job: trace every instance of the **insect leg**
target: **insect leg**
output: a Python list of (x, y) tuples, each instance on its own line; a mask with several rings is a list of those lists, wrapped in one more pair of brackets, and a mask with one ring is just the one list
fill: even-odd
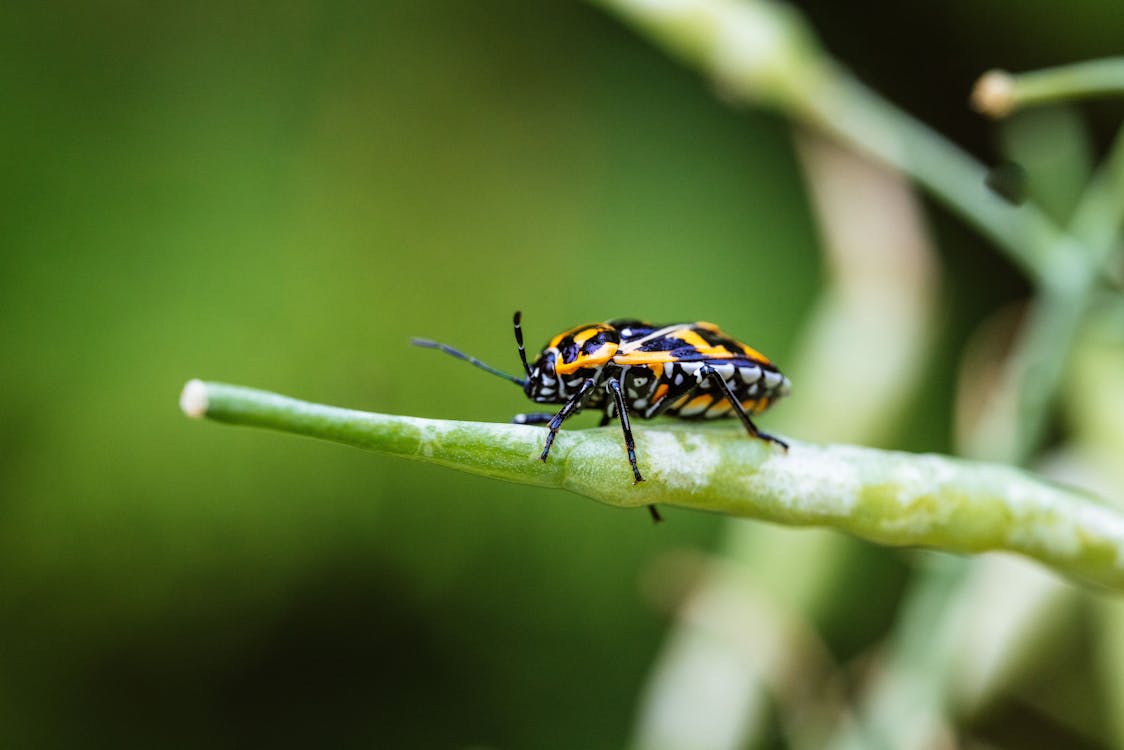
[(609, 424), (612, 418), (612, 415), (608, 409), (603, 413), (598, 425), (599, 427), (603, 427)]
[(524, 413), (515, 415), (512, 419), (512, 423), (517, 424), (533, 425), (540, 424), (545, 424), (550, 422), (554, 415), (550, 413), (540, 412), (534, 413)]
[(788, 444), (781, 440), (758, 429), (743, 408), (721, 375), (710, 365), (704, 365), (700, 370), (700, 374), (708, 378), (730, 403), (736, 413), (751, 436), (780, 445), (784, 450), (788, 450)]
[[(635, 444), (631, 429), (630, 422), (626, 405), (619, 381), (614, 379), (607, 382), (607, 388), (611, 393), (615, 401), (617, 414), (620, 418), (630, 465), (633, 471), (636, 483), (644, 481), (638, 469), (635, 453)], [(653, 521), (658, 523), (663, 520), (654, 504), (646, 506)], [(606, 408), (605, 417), (603, 423), (607, 422), (609, 418), (609, 410)]]
[(620, 383), (615, 379), (608, 382), (607, 387), (615, 400), (617, 411), (623, 431), (630, 465), (633, 471), (636, 484), (644, 480), (638, 469), (635, 454), (635, 444), (631, 429), (630, 422)]
[(592, 377), (583, 382), (579, 389), (549, 422), (549, 432), (539, 460), (546, 461), (551, 447), (563, 421), (580, 408), (582, 402), (597, 383)]

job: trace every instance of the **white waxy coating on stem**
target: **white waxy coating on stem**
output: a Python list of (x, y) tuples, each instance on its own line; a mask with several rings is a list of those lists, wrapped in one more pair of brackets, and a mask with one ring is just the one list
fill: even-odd
[(858, 466), (817, 447), (808, 445), (793, 445), (781, 461), (766, 461), (757, 471), (739, 476), (739, 482), (747, 494), (753, 496), (771, 496), (777, 504), (804, 516), (841, 515), (850, 510), (857, 501), (862, 484)]
[(189, 417), (198, 419), (206, 416), (208, 405), (207, 389), (204, 382), (198, 379), (192, 379), (186, 383), (182, 391), (179, 403), (182, 411)]
[(703, 435), (680, 432), (646, 431), (638, 449), (646, 466), (645, 470), (652, 479), (675, 491), (691, 493), (704, 489), (711, 483), (713, 473), (721, 463), (721, 454)]
[[(526, 433), (514, 432), (509, 428), (517, 425), (485, 423), (466, 423), (453, 421), (408, 417), (394, 417), (417, 430), (418, 445), (416, 455), (429, 459), (442, 455), (456, 442), (458, 435), (462, 433), (466, 424), (471, 424), (475, 428), (488, 430), (488, 439), (493, 446), (525, 452), (523, 434), (534, 434), (537, 442), (540, 436), (544, 441), (547, 433), (545, 429), (528, 425), (518, 425), (526, 430)], [(527, 453), (528, 460), (538, 460), (539, 449), (535, 448)]]
[(417, 420), (415, 424), (418, 430), (418, 454), (430, 458), (442, 448), (445, 436), (450, 430), (449, 425), (427, 420)]
[(782, 514), (805, 523), (815, 519), (849, 522), (860, 516), (859, 509), (874, 488), (885, 488), (882, 497), (893, 500), (897, 505), (879, 508), (876, 523), (878, 537), (896, 544), (907, 538), (921, 539), (954, 525), (954, 516), (964, 514), (967, 502), (982, 512), (989, 508), (1007, 518), (989, 527), (997, 536), (989, 548), (1029, 551), (1038, 550), (1057, 560), (1075, 560), (1095, 540), (1115, 546), (1114, 567), (1124, 570), (1124, 519), (1111, 509), (1089, 502), (1075, 502), (1071, 493), (1033, 479), (1010, 467), (973, 465), (936, 455), (907, 455), (850, 446), (821, 447), (794, 442), (789, 454), (765, 461), (756, 471), (737, 477), (742, 496), (763, 499)]

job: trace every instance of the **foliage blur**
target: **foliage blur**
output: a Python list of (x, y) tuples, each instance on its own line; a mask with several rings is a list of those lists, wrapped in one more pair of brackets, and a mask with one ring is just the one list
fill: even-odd
[[(667, 551), (715, 545), (721, 520), (668, 509), (663, 526), (559, 492), (503, 484), (291, 437), (187, 422), (175, 407), (179, 387), (191, 376), (248, 384), (306, 398), (376, 411), (473, 420), (505, 420), (528, 405), (510, 384), (406, 343), (412, 334), (446, 340), (504, 369), (517, 369), (509, 315), (522, 308), (532, 346), (569, 325), (620, 316), (713, 320), (785, 365), (821, 283), (819, 245), (786, 121), (772, 114), (729, 109), (699, 80), (591, 5), (550, 2), (282, 2), (270, 3), (16, 2), (0, 6), (0, 191), (0, 740), (6, 746), (282, 746), (619, 748), (628, 741), (639, 691), (668, 620), (660, 606)], [(1109, 0), (1071, 2), (1060, 25), (1053, 3), (836, 4), (819, 0), (801, 5), (829, 49), (876, 88), (993, 164), (992, 128), (964, 105), (972, 79), (993, 65), (1023, 70), (1117, 51), (1124, 25)], [(947, 277), (938, 362), (957, 363), (967, 334), (995, 310), (1026, 293), (1025, 283), (972, 232), (938, 210), (930, 214)], [(849, 578), (822, 633), (838, 658), (850, 658), (885, 636), (910, 565), (904, 554), (864, 546), (860, 574)], [(948, 451), (955, 364), (934, 367), (894, 446)], [(1105, 141), (1111, 120), (1090, 104), (1094, 136)]]

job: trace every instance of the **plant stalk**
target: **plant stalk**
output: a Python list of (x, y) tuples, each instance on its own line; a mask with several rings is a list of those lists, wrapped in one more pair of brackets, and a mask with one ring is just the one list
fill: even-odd
[(567, 490), (620, 508), (662, 504), (799, 526), (828, 526), (883, 545), (930, 547), (963, 555), (998, 550), (1025, 555), (1076, 579), (1124, 591), (1124, 515), (1077, 492), (1050, 484), (1016, 468), (929, 454), (921, 455), (844, 445), (816, 445), (792, 440), (788, 453), (735, 429), (678, 426), (634, 427), (645, 482), (634, 485), (617, 429), (562, 430), (546, 463), (537, 460), (545, 435), (541, 428), (519, 425), (450, 421), (362, 412), (301, 401), (261, 390), (195, 380), (187, 384), (180, 405), (191, 416), (300, 434), (515, 482)]

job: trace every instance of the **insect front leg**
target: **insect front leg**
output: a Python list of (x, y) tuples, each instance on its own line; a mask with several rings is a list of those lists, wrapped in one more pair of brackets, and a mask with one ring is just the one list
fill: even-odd
[(583, 382), (580, 388), (569, 400), (555, 416), (550, 419), (548, 427), (549, 431), (544, 447), (539, 460), (546, 461), (551, 447), (558, 432), (563, 422), (576, 411), (580, 408), (582, 402), (596, 384), (596, 379), (590, 378)]
[(734, 394), (726, 383), (723, 377), (710, 365), (704, 365), (700, 370), (700, 376), (709, 378), (719, 392), (725, 396), (751, 436), (780, 445), (786, 452), (789, 447), (787, 443), (758, 429), (747, 414)]

